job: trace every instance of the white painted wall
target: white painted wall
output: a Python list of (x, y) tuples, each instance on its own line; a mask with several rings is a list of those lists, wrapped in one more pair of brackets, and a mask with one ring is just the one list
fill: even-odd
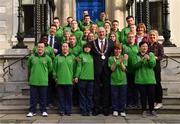
[(180, 46), (180, 13), (179, 11), (180, 7), (179, 9), (180, 5), (180, 0), (169, 0), (170, 4), (170, 23), (171, 35), (171, 39), (172, 43), (176, 44), (179, 48)]

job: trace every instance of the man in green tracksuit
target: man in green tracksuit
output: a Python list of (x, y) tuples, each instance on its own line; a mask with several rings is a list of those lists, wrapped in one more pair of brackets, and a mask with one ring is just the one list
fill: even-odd
[(142, 108), (142, 115), (143, 117), (147, 115), (146, 108), (147, 101), (148, 101), (149, 107), (149, 115), (154, 116), (156, 116), (156, 112), (154, 110), (155, 91), (155, 85), (156, 83), (155, 76), (153, 68), (155, 67), (156, 63), (155, 56), (152, 52), (148, 53), (148, 43), (144, 41), (143, 41), (139, 43), (140, 51), (137, 55), (136, 61), (134, 65), (135, 71), (135, 82), (137, 85), (140, 93)]
[(73, 73), (74, 66), (75, 60), (75, 56), (69, 53), (69, 47), (67, 43), (63, 43), (62, 46), (62, 53), (56, 56), (55, 60), (54, 61), (54, 75), (57, 85), (57, 90), (59, 97), (59, 113), (62, 117), (65, 114), (69, 116), (71, 115), (72, 105), (72, 97)]
[[(81, 46), (77, 45), (76, 37), (73, 35), (71, 35), (69, 39), (70, 43), (69, 44), (69, 53), (73, 54), (76, 58), (76, 61), (74, 67), (74, 73), (75, 73), (77, 65), (78, 57), (78, 56), (82, 51), (82, 50)], [(78, 106), (79, 102), (79, 100), (77, 99), (79, 99), (78, 95), (79, 97), (79, 92), (77, 84), (74, 84), (73, 87), (73, 105)]]
[(29, 112), (27, 115), (27, 117), (31, 117), (35, 115), (36, 115), (36, 108), (38, 101), (40, 104), (40, 105), (42, 116), (48, 116), (46, 108), (47, 100), (47, 96), (48, 78), (48, 73), (52, 71), (52, 62), (51, 58), (47, 55), (46, 55), (44, 51), (45, 45), (43, 42), (39, 42), (38, 45), (37, 49), (37, 53), (32, 54), (28, 60), (28, 72), (29, 76), (30, 94), (30, 105)]
[(75, 35), (77, 43), (77, 45), (81, 46), (81, 41), (83, 37), (83, 33), (79, 28), (76, 20), (72, 20), (71, 25), (71, 34)]
[(135, 21), (133, 16), (128, 16), (127, 18), (126, 16), (126, 21), (128, 25), (128, 26), (123, 28), (121, 32), (121, 40), (123, 41), (120, 41), (124, 44), (128, 44), (127, 40), (127, 36), (130, 31), (130, 26), (135, 24)]
[(129, 32), (127, 36), (128, 44), (123, 46), (124, 48), (124, 53), (128, 55), (128, 59), (127, 74), (127, 83), (128, 81), (127, 88), (127, 107), (130, 108), (137, 108), (138, 106), (138, 91), (134, 81), (135, 79), (135, 72), (133, 68), (133, 64), (137, 55), (138, 51), (138, 46), (135, 42), (135, 37), (134, 33), (130, 32)]
[(103, 10), (100, 14), (100, 18), (96, 21), (97, 26), (99, 27), (103, 27), (106, 19), (106, 14)]

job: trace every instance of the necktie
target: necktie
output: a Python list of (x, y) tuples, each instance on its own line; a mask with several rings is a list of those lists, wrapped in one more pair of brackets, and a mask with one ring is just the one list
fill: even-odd
[(103, 54), (104, 50), (104, 46), (103, 41), (99, 41), (101, 42), (101, 51)]
[(52, 47), (53, 42), (53, 36), (50, 36), (50, 44), (49, 44), (52, 48), (53, 46)]

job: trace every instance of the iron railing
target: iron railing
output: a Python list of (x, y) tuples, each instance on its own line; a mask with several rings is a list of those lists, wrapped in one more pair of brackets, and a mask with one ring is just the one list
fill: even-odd
[(5, 77), (7, 73), (8, 74), (11, 76), (12, 76), (14, 75), (10, 72), (14, 69), (10, 68), (17, 63), (21, 61), (21, 66), (24, 70), (25, 69), (24, 65), (25, 65), (23, 61), (23, 60), (28, 58), (31, 54), (32, 53), (30, 53), (26, 55), (21, 58), (18, 59), (10, 64), (3, 68), (3, 72), (4, 72), (3, 76), (2, 76), (5, 81), (6, 81)]
[[(172, 57), (165, 55), (164, 54), (163, 58), (164, 59), (160, 62), (164, 64), (161, 64), (161, 67), (162, 69), (167, 68), (168, 64), (169, 64), (169, 60), (167, 59), (169, 59), (177, 63), (177, 64), (180, 64), (180, 61), (177, 60)], [(176, 69), (180, 68), (180, 65), (178, 65), (176, 68), (178, 68)], [(180, 74), (180, 71), (176, 73), (176, 74)]]

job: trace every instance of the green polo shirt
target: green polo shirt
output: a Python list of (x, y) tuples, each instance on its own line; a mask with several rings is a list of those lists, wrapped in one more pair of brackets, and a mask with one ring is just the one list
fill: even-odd
[(49, 72), (53, 71), (52, 70), (52, 61), (50, 57), (48, 55), (44, 54), (41, 56), (36, 53), (35, 53), (31, 55), (28, 60), (28, 67), (29, 81), (29, 85), (40, 86), (48, 86), (48, 76)]
[(135, 45), (131, 45), (127, 44), (129, 45), (123, 45), (124, 51), (124, 53), (128, 55), (128, 64), (127, 68), (128, 72), (133, 73), (134, 73), (133, 64), (135, 63), (136, 59), (135, 59), (137, 55), (139, 49), (138, 45), (134, 44)]
[(75, 35), (77, 44), (80, 46), (81, 45), (80, 41), (81, 41), (83, 37), (83, 32), (79, 30), (81, 29), (79, 29), (75, 30), (77, 31), (72, 31), (71, 29), (71, 34)]
[[(116, 60), (116, 66), (114, 71), (112, 71), (111, 76), (111, 85), (123, 85), (127, 84), (126, 72), (125, 74), (124, 70), (123, 72), (120, 66), (120, 60), (119, 62), (116, 58), (117, 62)], [(108, 65), (110, 69), (114, 61), (114, 56), (110, 56), (108, 60)], [(123, 62), (126, 66), (126, 62), (127, 63), (125, 59)], [(122, 55), (119, 57), (124, 57)]]
[(71, 54), (69, 54), (66, 56), (62, 54), (58, 54), (60, 55), (57, 55), (54, 61), (54, 71), (53, 73), (57, 84), (60, 85), (72, 85), (73, 83), (72, 84), (73, 80), (73, 72), (75, 60), (75, 56)]
[(71, 47), (70, 45), (69, 49), (69, 53), (73, 54), (74, 56), (78, 56), (82, 51), (82, 47), (76, 44), (74, 47)]
[(128, 34), (130, 31), (130, 27), (126, 27), (122, 29), (121, 33), (122, 43), (126, 45), (129, 44), (127, 42), (127, 38)]
[(56, 35), (55, 36), (59, 39), (57, 40), (61, 40), (61, 38), (63, 35), (63, 28), (61, 27), (59, 27), (56, 32)]
[(79, 55), (79, 60), (77, 66), (76, 75), (74, 76), (80, 78), (78, 79), (89, 80), (94, 80), (94, 67), (93, 58), (91, 54), (89, 53), (84, 52)]
[(98, 19), (96, 22), (97, 26), (100, 27), (104, 27), (104, 23), (106, 23), (102, 20)]

